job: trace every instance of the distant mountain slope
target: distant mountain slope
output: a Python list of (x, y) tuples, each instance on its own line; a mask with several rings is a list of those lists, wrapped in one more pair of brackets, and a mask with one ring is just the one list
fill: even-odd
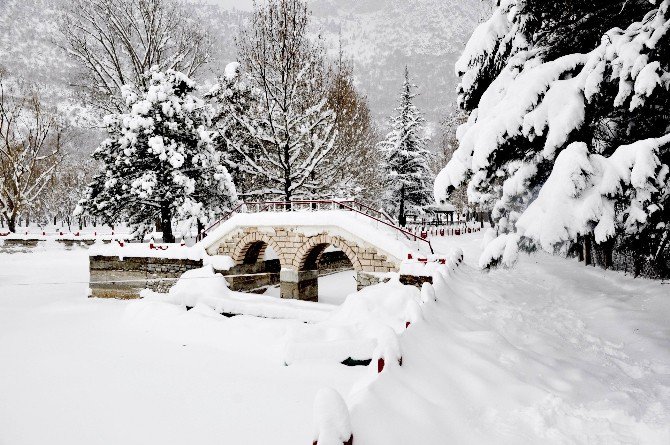
[[(396, 104), (405, 64), (409, 65), (413, 80), (420, 86), (417, 102), (434, 128), (447, 113), (455, 98), (456, 79), (453, 70), (454, 62), (489, 2), (485, 0), (310, 0), (310, 6), (314, 14), (313, 31), (321, 34), (332, 52), (336, 51), (340, 33), (345, 51), (354, 61), (356, 79), (361, 89), (368, 95), (374, 113), (382, 123), (392, 112)], [(57, 24), (58, 10), (68, 0), (0, 0), (0, 64), (12, 74), (42, 85), (51, 101), (66, 109), (73, 115), (82, 111), (77, 107), (73, 92), (69, 85), (79, 69), (53, 42), (58, 38)], [(207, 0), (192, 0), (208, 23), (202, 25), (210, 27), (214, 39), (213, 62), (202, 71), (202, 78), (211, 82), (227, 63), (235, 58), (234, 37), (249, 15), (249, 5), (242, 4), (242, 10), (236, 9), (237, 1)]]
[(408, 65), (414, 81), (420, 88), (417, 103), (431, 123), (436, 124), (446, 115), (455, 98), (455, 89), (457, 82), (453, 69), (454, 63), (489, 2), (478, 0), (313, 0), (310, 5), (326, 38), (334, 45), (341, 30), (344, 50), (354, 58), (357, 78), (363, 90), (367, 92), (375, 113), (379, 117), (384, 118), (390, 114), (396, 105), (402, 80), (404, 65)]
[(57, 31), (57, 18), (59, 1), (49, 0), (1, 0), (0, 5), (0, 65), (12, 76), (20, 77), (28, 82), (40, 84), (46, 89), (49, 97), (54, 100), (61, 99), (67, 96), (67, 84), (75, 65), (65, 55), (64, 51), (53, 44), (53, 38)]

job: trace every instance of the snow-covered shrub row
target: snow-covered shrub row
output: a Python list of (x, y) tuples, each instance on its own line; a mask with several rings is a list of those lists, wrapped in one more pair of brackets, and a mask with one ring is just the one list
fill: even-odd
[[(670, 238), (668, 167), (670, 163), (668, 125), (670, 77), (668, 62), (670, 43), (670, 1), (663, 0), (655, 7), (642, 1), (628, 7), (637, 9), (617, 18), (621, 21), (628, 17), (627, 28), (613, 27), (603, 35), (599, 45), (583, 53), (571, 52), (584, 46), (582, 39), (572, 48), (562, 40), (572, 24), (554, 35), (534, 28), (552, 27), (551, 17), (564, 2), (542, 5), (532, 0), (500, 0), (491, 18), (474, 32), (456, 68), (462, 79), (459, 92), (461, 105), (471, 111), (468, 121), (457, 130), (460, 146), (434, 183), (437, 202), (447, 201), (449, 192), (467, 182), (469, 200), (491, 210), (496, 226), (479, 264), (486, 266), (501, 262), (510, 266), (516, 259), (518, 246), (531, 250), (538, 246), (549, 251), (567, 247), (584, 236), (600, 242), (619, 236), (630, 240), (641, 255), (657, 255)], [(584, 27), (575, 30), (579, 36), (587, 32)], [(545, 15), (532, 15), (545, 8)], [(600, 17), (595, 13), (585, 21)]]

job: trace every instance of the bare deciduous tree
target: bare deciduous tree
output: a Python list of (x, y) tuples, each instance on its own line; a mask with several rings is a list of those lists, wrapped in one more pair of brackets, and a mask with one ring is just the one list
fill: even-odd
[(339, 167), (334, 173), (337, 188), (347, 197), (357, 198), (374, 205), (380, 206), (384, 188), (383, 172), (381, 160), (382, 155), (378, 147), (380, 137), (373, 121), (366, 97), (361, 94), (354, 86), (352, 63), (346, 61), (340, 48), (339, 56), (332, 70), (327, 105), (336, 113), (336, 124), (337, 134), (334, 153), (330, 161)]
[(62, 157), (62, 144), (64, 129), (56, 114), (44, 108), (36, 91), (7, 91), (0, 78), (0, 211), (11, 232), (15, 232), (17, 218), (21, 212), (29, 210), (37, 201), (52, 177)]
[(325, 65), (322, 47), (309, 40), (307, 30), (310, 15), (304, 2), (300, 0), (270, 0), (263, 6), (257, 6), (247, 29), (241, 33), (238, 43), (240, 61), (258, 95), (257, 105), (250, 113), (238, 117), (239, 121), (258, 145), (258, 159), (253, 158), (247, 151), (241, 151), (248, 172), (253, 175), (260, 186), (256, 193), (283, 197), (287, 201), (294, 196), (318, 196), (328, 190), (334, 179), (333, 173), (337, 165), (327, 162), (333, 151), (336, 133), (334, 112), (326, 107), (327, 86)]
[(169, 69), (183, 72), (190, 77), (209, 60), (211, 43), (208, 35), (180, 1), (176, 0), (73, 0), (68, 3), (60, 27), (64, 39), (63, 46), (84, 68), (85, 75), (80, 86), (92, 102), (104, 112), (109, 113), (125, 111), (125, 105), (121, 99), (121, 88), (128, 83), (145, 90), (147, 83), (146, 74), (153, 65), (162, 71)]

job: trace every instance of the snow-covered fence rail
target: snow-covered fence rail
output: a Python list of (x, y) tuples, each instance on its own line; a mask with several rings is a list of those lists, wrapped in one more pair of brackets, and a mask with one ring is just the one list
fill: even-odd
[(313, 445), (353, 445), (353, 437), (350, 419), (349, 411), (346, 403), (338, 392), (330, 388), (323, 388), (317, 393), (314, 404), (314, 417), (315, 427)]

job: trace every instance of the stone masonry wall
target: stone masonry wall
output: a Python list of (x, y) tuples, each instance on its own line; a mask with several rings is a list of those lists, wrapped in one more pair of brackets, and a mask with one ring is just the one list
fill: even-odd
[[(89, 261), (91, 297), (127, 299), (138, 298), (141, 290), (147, 288), (164, 293), (168, 291), (179, 277), (186, 271), (202, 267), (202, 260), (173, 259), (144, 257), (140, 258), (127, 257), (122, 260), (115, 256), (90, 256)], [(170, 280), (160, 280), (166, 277)]]
[(385, 272), (397, 271), (399, 266), (396, 261), (374, 247), (364, 242), (355, 242), (339, 236), (330, 236), (325, 230), (321, 233), (308, 236), (291, 227), (261, 227), (247, 227), (228, 234), (218, 243), (210, 249), (210, 254), (228, 255), (238, 264), (242, 263), (249, 247), (255, 243), (262, 242), (271, 247), (277, 254), (283, 269), (303, 270), (308, 256), (312, 250), (322, 245), (333, 245), (344, 251), (356, 271)]

